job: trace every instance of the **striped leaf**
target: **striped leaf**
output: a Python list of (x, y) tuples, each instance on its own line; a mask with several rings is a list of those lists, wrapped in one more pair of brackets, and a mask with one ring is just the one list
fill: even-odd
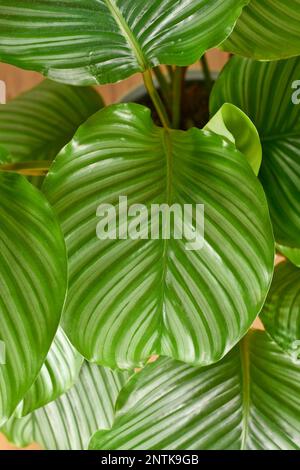
[(99, 84), (118, 81), (138, 72), (142, 72), (161, 63), (184, 65), (192, 64), (208, 49), (218, 45), (229, 35), (248, 0), (185, 0), (184, 2), (175, 0), (105, 0), (0, 0), (0, 60), (27, 69), (36, 70), (57, 81), (78, 85)]
[(37, 408), (39, 408), (54, 400), (71, 388), (77, 379), (83, 360), (82, 356), (73, 348), (63, 330), (59, 328), (54, 339), (46, 359), (36, 380), (23, 399), (17, 410), (18, 416), (25, 416)]
[(32, 414), (27, 415), (27, 416), (20, 419), (18, 418), (12, 417), (6, 422), (1, 431), (11, 443), (18, 447), (25, 447), (29, 445), (33, 442)]
[(295, 81), (300, 78), (300, 58), (291, 59), (284, 61), (263, 63), (234, 57), (225, 68), (223, 72), (217, 81), (212, 93), (210, 106), (212, 116), (226, 101), (236, 105), (246, 113), (254, 123), (259, 132), (263, 149), (263, 158), (261, 170), (259, 175), (267, 196), (276, 239), (279, 244), (287, 247), (300, 248), (300, 107), (294, 104), (292, 98), (294, 91), (293, 86)]
[[(148, 109), (136, 104), (123, 104), (109, 107), (96, 114), (81, 127), (70, 144), (65, 147), (51, 167), (43, 189), (57, 213), (65, 236), (69, 262), (69, 292), (63, 318), (63, 326), (72, 343), (87, 359), (110, 367), (129, 368), (142, 365), (153, 354), (161, 354), (191, 363), (204, 365), (219, 360), (247, 331), (262, 307), (273, 272), (274, 252), (273, 237), (265, 197), (261, 187), (245, 158), (234, 147), (217, 136), (201, 130), (179, 131), (166, 131), (153, 125)], [(109, 237), (95, 236), (103, 220), (99, 213), (99, 204), (111, 204), (118, 214), (126, 213), (118, 208), (120, 196), (128, 197), (128, 208), (134, 204), (144, 204), (149, 213), (151, 204), (185, 205), (205, 204), (205, 246), (189, 243), (190, 235), (201, 235), (194, 218), (190, 224), (189, 218), (184, 220), (184, 237), (176, 239), (172, 223), (170, 229), (170, 240), (163, 239), (161, 231), (167, 231), (167, 218), (162, 222), (158, 239), (151, 238), (150, 227), (151, 217), (143, 216), (146, 222), (139, 227), (140, 217), (137, 213), (129, 219), (131, 229), (135, 225), (144, 237), (127, 237), (124, 222), (116, 216), (116, 240), (112, 231)], [(155, 227), (155, 217), (151, 228)]]
[(300, 55), (300, 32), (299, 28), (300, 16), (300, 0), (252, 0), (249, 4), (243, 11), (232, 34), (226, 42), (222, 45), (225, 50), (241, 55), (258, 60), (275, 60), (287, 58)]
[(65, 247), (61, 231), (51, 208), (43, 195), (20, 175), (0, 172), (0, 246), (0, 339), (5, 351), (0, 366), (0, 424), (9, 417), (35, 380), (48, 352), (59, 323), (66, 292), (66, 258)]
[(73, 136), (78, 127), (91, 115), (100, 109), (103, 104), (101, 98), (93, 88), (77, 88), (66, 85), (58, 84), (49, 80), (46, 80), (39, 85), (6, 104), (0, 106), (0, 160), (13, 163), (40, 160), (52, 160), (60, 150)]
[(116, 407), (116, 418), (112, 429), (98, 431), (93, 437), (90, 444), (91, 449), (112, 450), (137, 449), (198, 450), (254, 450), (300, 449), (300, 428), (299, 417), (300, 395), (300, 364), (292, 361), (264, 332), (252, 330), (233, 351), (217, 364), (204, 368), (194, 367), (165, 358), (145, 367), (142, 372), (132, 377), (120, 393)]
[(24, 446), (34, 441), (38, 443), (46, 449), (53, 450), (79, 450), (87, 448), (90, 438), (99, 427), (110, 429), (113, 422), (115, 403), (120, 390), (128, 378), (127, 373), (113, 372), (109, 369), (89, 364), (85, 362), (80, 373), (79, 379), (74, 387), (55, 401), (23, 418), (13, 418), (8, 421), (2, 430), (10, 441), (18, 445)]
[(276, 266), (273, 280), (268, 297), (262, 312), (261, 318), (267, 331), (279, 345), (296, 359), (300, 357), (300, 269), (288, 262), (283, 262)]

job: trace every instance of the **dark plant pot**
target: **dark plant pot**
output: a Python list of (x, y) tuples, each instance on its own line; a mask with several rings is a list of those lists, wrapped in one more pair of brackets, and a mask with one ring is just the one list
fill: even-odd
[[(195, 126), (195, 127), (202, 128), (209, 121), (209, 91), (206, 86), (204, 74), (201, 70), (189, 70), (186, 77), (186, 84), (182, 101), (182, 110), (181, 129), (188, 129)], [(139, 85), (140, 86), (135, 87), (123, 96), (120, 101), (123, 103), (129, 102), (133, 102), (145, 105), (151, 109), (154, 121), (157, 125), (161, 123), (143, 84)], [(214, 81), (216, 80), (219, 74), (218, 72), (212, 72), (211, 74)], [(158, 84), (156, 80), (154, 82), (156, 87), (158, 88)]]

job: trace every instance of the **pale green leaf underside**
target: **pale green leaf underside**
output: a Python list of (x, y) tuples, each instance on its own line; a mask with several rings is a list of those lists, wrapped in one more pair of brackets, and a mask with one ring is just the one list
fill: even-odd
[(204, 368), (194, 367), (165, 358), (161, 358), (130, 379), (128, 383), (121, 391), (116, 405), (116, 418), (112, 430), (98, 431), (93, 437), (90, 444), (90, 449), (113, 450), (137, 449), (150, 450), (156, 449), (179, 450), (282, 450), (300, 449), (300, 426), (299, 422), (300, 390), (300, 365), (295, 363), (263, 332), (251, 331), (242, 342), (221, 361), (214, 365)]
[(37, 378), (32, 386), (23, 398), (22, 402), (18, 407), (17, 412), (18, 416), (24, 416), (36, 409), (41, 407), (54, 400), (64, 393), (73, 386), (78, 377), (83, 361), (83, 357), (75, 350), (69, 341), (62, 328), (59, 328), (54, 339), (45, 361)]
[(243, 8), (250, 0), (163, 0), (69, 0), (60, 1), (52, 0), (0, 0), (0, 60), (28, 69), (36, 70), (55, 80), (72, 84), (80, 85), (114, 82), (125, 78), (136, 72), (141, 72), (160, 63), (165, 64), (188, 65), (195, 62), (206, 50), (220, 44), (231, 32)]
[(245, 113), (235, 106), (230, 103), (224, 103), (221, 107), (204, 128), (204, 130), (208, 130), (217, 134), (234, 143), (236, 147), (246, 158), (256, 175), (259, 173), (262, 159), (262, 150), (259, 136), (257, 130), (252, 122)]
[(298, 248), (293, 248), (287, 247), (277, 244), (276, 245), (276, 246), (279, 252), (293, 263), (295, 266), (300, 267), (300, 249)]
[(39, 160), (52, 160), (63, 146), (72, 138), (79, 125), (85, 121), (88, 117), (100, 109), (103, 103), (99, 95), (92, 88), (74, 87), (53, 82), (47, 79), (39, 85), (6, 104), (0, 106), (0, 161), (21, 162)]
[(268, 296), (261, 315), (261, 318), (267, 331), (281, 347), (295, 358), (300, 357), (300, 269), (288, 262), (283, 262), (276, 266), (274, 276)]
[(262, 167), (259, 175), (267, 196), (276, 239), (278, 243), (287, 247), (300, 248), (300, 106), (293, 103), (292, 96), (295, 91), (293, 84), (300, 76), (300, 58), (291, 59), (283, 61), (265, 63), (234, 57), (225, 68), (217, 81), (212, 93), (210, 107), (213, 116), (223, 103), (230, 102), (244, 111), (250, 118), (258, 130), (262, 143), (263, 152)]
[(0, 340), (5, 343), (5, 364), (0, 364), (0, 423), (10, 416), (36, 378), (48, 352), (59, 323), (66, 292), (66, 260), (65, 247), (60, 228), (51, 208), (44, 196), (20, 175), (0, 172), (0, 217), (1, 221), (0, 234), (0, 272), (1, 276), (0, 291)]
[(287, 58), (300, 55), (300, 0), (251, 0), (248, 6), (246, 6), (241, 15), (232, 34), (222, 46), (226, 50), (240, 55), (258, 60), (275, 60)]
[[(196, 129), (188, 131), (166, 131), (153, 125), (148, 109), (134, 103), (110, 106), (96, 114), (81, 127), (70, 144), (65, 147), (50, 169), (43, 189), (57, 213), (65, 236), (69, 261), (69, 292), (63, 317), (63, 326), (72, 343), (87, 359), (112, 367), (129, 368), (143, 364), (150, 355), (157, 353), (192, 363), (207, 365), (221, 358), (244, 335), (259, 312), (265, 299), (273, 271), (274, 249), (273, 237), (265, 197), (261, 187), (245, 158), (231, 145), (218, 136)], [(96, 230), (100, 218), (96, 216), (97, 207), (103, 203), (118, 204), (120, 195), (128, 197), (128, 207), (134, 203), (144, 204), (150, 209), (150, 204), (205, 204), (205, 240), (203, 250), (188, 251), (187, 239), (176, 240), (171, 226), (171, 240), (137, 239), (98, 240)]]
[(48, 450), (83, 450), (87, 448), (90, 438), (99, 427), (110, 428), (113, 422), (115, 403), (120, 390), (129, 377), (127, 373), (114, 372), (109, 369), (89, 364), (85, 362), (82, 368), (76, 385), (58, 399), (22, 418), (11, 418), (5, 425), (2, 430), (10, 441), (22, 447), (32, 442), (36, 442)]

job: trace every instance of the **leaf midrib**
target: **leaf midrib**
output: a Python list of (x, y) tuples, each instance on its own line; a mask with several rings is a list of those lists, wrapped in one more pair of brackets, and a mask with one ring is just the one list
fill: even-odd
[[(172, 145), (170, 131), (169, 129), (161, 129), (161, 139), (162, 145), (166, 159), (166, 204), (171, 205), (172, 199), (173, 166), (172, 149)], [(165, 324), (164, 320), (165, 308), (164, 310), (165, 296), (165, 283), (167, 268), (167, 261), (169, 246), (168, 240), (164, 238), (163, 243), (163, 252), (162, 281), (162, 286), (161, 305), (159, 310), (161, 313), (159, 332), (157, 343), (158, 346), (156, 351), (159, 355), (161, 352), (161, 346), (163, 330)]]
[(247, 444), (249, 423), (250, 411), (250, 404), (251, 400), (250, 395), (250, 369), (249, 346), (249, 335), (251, 334), (250, 332), (240, 341), (240, 353), (242, 373), (242, 429), (241, 446), (241, 450), (245, 450)]
[(141, 48), (135, 36), (129, 27), (122, 13), (116, 4), (114, 0), (103, 0), (112, 15), (120, 30), (134, 54), (136, 58), (138, 64), (143, 72), (148, 68), (147, 61)]

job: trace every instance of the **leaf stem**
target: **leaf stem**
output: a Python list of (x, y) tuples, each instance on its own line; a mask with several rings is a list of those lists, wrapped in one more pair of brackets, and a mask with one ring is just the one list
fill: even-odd
[(172, 116), (173, 120), (172, 121), (173, 127), (174, 129), (178, 129), (180, 125), (181, 112), (182, 90), (182, 83), (186, 69), (182, 67), (176, 67), (174, 72), (173, 85), (173, 91), (172, 112)]
[(162, 95), (167, 106), (170, 103), (171, 87), (166, 78), (160, 67), (155, 67), (153, 70), (156, 78), (159, 84)]
[(144, 83), (147, 90), (150, 96), (164, 128), (169, 129), (171, 126), (169, 118), (165, 107), (154, 85), (151, 70), (146, 70), (143, 74)]
[(250, 403), (251, 399), (250, 394), (250, 369), (249, 346), (249, 338), (252, 333), (250, 329), (250, 332), (241, 340), (240, 345), (240, 352), (242, 372), (242, 394), (243, 410), (242, 429), (241, 446), (241, 450), (246, 450), (247, 446), (248, 432), (250, 412)]
[(13, 172), (27, 176), (45, 176), (48, 172), (49, 169), (52, 162), (50, 161), (30, 161), (26, 162), (14, 163), (0, 165), (0, 171), (9, 172)]
[(201, 58), (201, 62), (202, 68), (204, 75), (206, 84), (208, 91), (211, 91), (211, 89), (213, 85), (213, 81), (209, 67), (206, 55), (204, 54)]
[(170, 65), (166, 65), (167, 73), (168, 71), (169, 78), (171, 82), (173, 81), (174, 73), (173, 67)]

